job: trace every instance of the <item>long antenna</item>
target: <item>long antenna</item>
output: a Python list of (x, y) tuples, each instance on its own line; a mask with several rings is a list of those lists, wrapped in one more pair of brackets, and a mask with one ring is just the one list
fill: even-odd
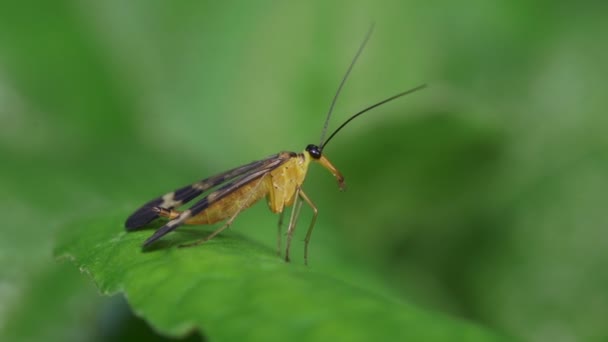
[(319, 146), (324, 146), (324, 137), (325, 137), (329, 122), (334, 107), (336, 103), (343, 86), (355, 64), (358, 58), (362, 52), (372, 33), (376, 24), (372, 23), (367, 33), (356, 54), (348, 68), (335, 94), (330, 106), (323, 128), (322, 132)]
[(370, 106), (353, 115), (335, 130), (323, 144), (319, 146), (320, 150), (322, 151), (329, 141), (345, 126), (351, 121), (357, 117), (379, 106), (396, 99), (401, 97), (415, 92), (425, 88), (428, 85), (423, 84), (416, 87), (403, 92), (399, 93), (381, 101)]

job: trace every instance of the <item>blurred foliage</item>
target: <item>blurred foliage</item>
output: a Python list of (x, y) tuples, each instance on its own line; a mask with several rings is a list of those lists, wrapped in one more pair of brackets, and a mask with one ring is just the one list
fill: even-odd
[[(331, 97), (371, 19), (378, 27), (338, 102), (332, 128), (357, 110), (377, 100), (425, 81), (431, 88), (381, 108), (352, 123), (328, 146), (327, 155), (345, 175), (350, 189), (340, 194), (330, 174), (312, 167), (305, 187), (320, 209), (320, 223), (311, 243), (312, 265), (341, 261), (374, 276), (369, 282), (380, 282), (410, 303), (482, 324), (502, 333), (527, 340), (600, 341), (608, 337), (605, 319), (608, 315), (608, 219), (604, 207), (608, 172), (606, 95), (608, 49), (604, 43), (607, 30), (605, 2), (443, 1), (309, 2), (305, 3), (164, 1), (36, 2), (1, 2), (0, 7), (0, 203), (4, 214), (0, 237), (0, 335), (12, 340), (76, 340), (153, 334), (140, 323), (138, 332), (119, 333), (124, 324), (105, 324), (104, 316), (129, 322), (123, 306), (98, 297), (91, 283), (67, 265), (54, 263), (51, 253), (57, 231), (76, 219), (132, 210), (153, 196), (218, 171), (283, 150), (298, 150), (316, 141)], [(276, 218), (258, 205), (236, 220), (233, 230), (267, 246), (274, 246)]]

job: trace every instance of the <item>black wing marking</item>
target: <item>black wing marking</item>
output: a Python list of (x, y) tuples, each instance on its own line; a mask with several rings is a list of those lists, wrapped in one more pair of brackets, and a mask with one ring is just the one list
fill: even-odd
[(159, 217), (157, 212), (153, 208), (158, 207), (166, 209), (173, 209), (187, 203), (204, 192), (220, 184), (247, 173), (263, 167), (279, 157), (279, 153), (264, 159), (247, 164), (224, 172), (202, 180), (193, 184), (186, 186), (165, 194), (148, 202), (128, 217), (125, 223), (125, 228), (129, 231), (139, 228), (149, 223)]
[(213, 192), (196, 203), (189, 209), (184, 211), (176, 218), (168, 222), (158, 230), (144, 242), (144, 248), (150, 245), (165, 235), (174, 230), (184, 223), (189, 218), (195, 216), (207, 208), (213, 203), (216, 202), (229, 195), (242, 186), (250, 182), (260, 178), (269, 172), (273, 170), (285, 162), (288, 158), (283, 158), (279, 155), (277, 159), (273, 160), (270, 164), (265, 166), (263, 169), (252, 172), (225, 185)]

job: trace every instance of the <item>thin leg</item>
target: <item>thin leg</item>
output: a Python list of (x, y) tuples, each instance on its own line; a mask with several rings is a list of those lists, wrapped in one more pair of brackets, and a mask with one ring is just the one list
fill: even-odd
[(210, 240), (217, 235), (230, 226), (243, 209), (245, 209), (245, 203), (247, 203), (251, 197), (256, 191), (262, 182), (263, 182), (266, 175), (265, 175), (260, 178), (258, 183), (255, 188), (251, 191), (247, 200), (242, 202), (242, 204), (235, 213), (230, 217), (226, 223), (206, 237), (193, 242), (179, 245), (179, 247), (190, 247), (198, 245)]
[(313, 211), (313, 217), (312, 219), (305, 238), (304, 253), (304, 261), (305, 265), (307, 265), (308, 255), (308, 247), (314, 225), (315, 225), (318, 213), (318, 209), (310, 199), (304, 192), (300, 190), (299, 193), (300, 197), (310, 206)]
[(234, 219), (239, 214), (241, 210), (239, 210), (222, 226), (211, 233), (211, 234), (204, 238), (196, 240), (196, 241), (189, 243), (180, 244), (178, 247), (182, 248), (187, 247), (191, 247), (199, 245), (210, 240), (218, 234), (220, 233), (231, 225)]
[(285, 255), (285, 259), (288, 263), (290, 260), (289, 258), (291, 242), (297, 221), (297, 218), (299, 214), (299, 210), (301, 207), (302, 203), (299, 199), (299, 195), (300, 189), (298, 188), (294, 194), (295, 198), (291, 214), (288, 228), (287, 232), (286, 245)]
[(294, 217), (293, 222), (288, 229), (287, 235), (286, 248), (286, 261), (290, 262), (289, 255), (289, 254), (291, 243), (293, 236), (296, 227), (303, 202), (301, 201), (297, 201), (297, 206), (294, 205), (294, 207), (291, 212), (296, 214), (292, 216)]
[(277, 253), (279, 257), (281, 254), (281, 242), (282, 238), (281, 234), (285, 210), (282, 210), (280, 214), (278, 224), (278, 228), (277, 247)]

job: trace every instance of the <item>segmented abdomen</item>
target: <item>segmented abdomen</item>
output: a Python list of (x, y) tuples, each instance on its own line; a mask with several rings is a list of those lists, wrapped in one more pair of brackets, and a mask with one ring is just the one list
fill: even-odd
[(248, 183), (242, 186), (230, 194), (214, 203), (213, 201), (212, 194), (209, 196), (210, 206), (197, 215), (186, 220), (185, 224), (212, 224), (230, 218), (238, 212), (246, 209), (268, 194), (267, 175)]

